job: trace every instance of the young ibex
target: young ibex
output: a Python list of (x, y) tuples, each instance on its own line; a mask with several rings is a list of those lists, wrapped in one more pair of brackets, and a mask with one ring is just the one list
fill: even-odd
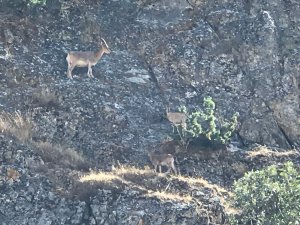
[(148, 155), (151, 162), (155, 168), (155, 172), (157, 172), (157, 166), (159, 167), (159, 171), (161, 174), (161, 166), (165, 166), (168, 167), (168, 171), (166, 172), (170, 172), (171, 168), (176, 175), (177, 173), (177, 171), (174, 162), (175, 161), (173, 155), (169, 154), (161, 154), (153, 152), (149, 152)]
[(169, 108), (166, 109), (166, 114), (167, 118), (173, 125), (177, 127), (177, 126), (181, 126), (182, 128), (186, 129), (186, 121), (187, 117), (185, 113), (177, 112), (171, 112), (170, 113)]
[(67, 75), (70, 79), (74, 79), (72, 77), (72, 70), (76, 67), (88, 67), (88, 71), (87, 73), (88, 77), (94, 77), (92, 73), (92, 66), (96, 65), (103, 55), (104, 53), (109, 54), (111, 51), (108, 46), (106, 42), (102, 37), (101, 39), (101, 46), (99, 50), (95, 52), (91, 51), (77, 51), (69, 52), (66, 58), (66, 59), (68, 63), (68, 68)]

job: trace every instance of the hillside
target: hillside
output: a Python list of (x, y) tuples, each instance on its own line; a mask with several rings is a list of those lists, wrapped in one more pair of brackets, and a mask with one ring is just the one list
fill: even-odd
[[(233, 181), (243, 176), (245, 172), (290, 160), (300, 166), (299, 145), (299, 74), (300, 4), (298, 0), (228, 1), (176, 0), (172, 1), (152, 0), (104, 0), (100, 1), (84, 0), (48, 0), (45, 6), (27, 6), (26, 0), (11, 1), (0, 0), (0, 204), (0, 220), (2, 225), (31, 224), (39, 225), (50, 224), (169, 225), (226, 224), (228, 214), (233, 210), (228, 206)], [(229, 118), (235, 111), (239, 113), (239, 126), (232, 138), (232, 142), (237, 150), (213, 157), (196, 145), (193, 151), (175, 150), (177, 142), (168, 142), (173, 128), (166, 118), (165, 111), (168, 106), (173, 112), (183, 105), (192, 110), (202, 106), (205, 96), (211, 96), (216, 104), (216, 114), (223, 118)], [(94, 79), (87, 76), (87, 67), (73, 69), (73, 81), (67, 77), (67, 51), (95, 51), (99, 48), (101, 37), (105, 39), (110, 49), (93, 68)], [(166, 152), (176, 154), (176, 165), (182, 175), (155, 174), (147, 155), (148, 151), (158, 150), (163, 145), (167, 145)]]

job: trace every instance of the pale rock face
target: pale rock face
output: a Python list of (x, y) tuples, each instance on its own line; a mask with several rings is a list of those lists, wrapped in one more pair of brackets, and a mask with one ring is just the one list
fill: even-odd
[[(6, 225), (25, 224), (117, 224), (138, 224), (142, 218), (145, 225), (159, 225), (168, 220), (170, 224), (192, 225), (202, 223), (224, 224), (224, 207), (217, 201), (209, 202), (212, 192), (198, 186), (187, 190), (188, 185), (173, 183), (169, 186), (151, 181), (152, 190), (180, 188), (180, 194), (198, 193), (192, 203), (170, 200), (161, 200), (155, 197), (147, 198), (144, 187), (116, 189), (102, 186), (91, 189), (80, 188), (86, 198), (81, 199), (74, 192), (77, 177), (90, 168), (109, 171), (116, 162), (141, 168), (150, 163), (145, 152), (149, 147), (161, 142), (173, 130), (165, 119), (165, 105), (169, 104), (173, 110), (184, 104), (188, 109), (200, 108), (204, 96), (211, 96), (215, 101), (217, 114), (229, 119), (235, 111), (240, 113), (238, 133), (235, 138), (239, 145), (254, 143), (291, 148), (300, 144), (299, 107), (300, 41), (300, 0), (262, 0), (241, 1), (231, 0), (208, 0), (170, 1), (130, 0), (98, 1), (67, 1), (49, 0), (45, 7), (22, 8), (14, 6), (18, 1), (25, 7), (25, 1), (0, 0), (0, 26), (4, 32), (0, 34), (0, 110), (10, 113), (21, 110), (22, 116), (29, 112), (33, 127), (26, 143), (13, 135), (0, 131), (0, 222)], [(240, 157), (226, 156), (220, 162), (199, 154), (199, 160), (182, 152), (176, 153), (175, 143), (163, 147), (168, 153), (175, 154), (182, 174), (205, 178), (212, 184), (230, 185), (234, 177), (238, 178), (230, 166), (237, 160), (244, 160), (242, 153)], [(84, 76), (86, 69), (74, 68), (74, 81), (68, 80), (65, 75), (67, 67), (65, 58), (68, 51), (95, 50), (102, 36), (109, 43), (112, 53), (102, 58), (93, 68), (94, 80)], [(61, 168), (57, 163), (62, 160), (57, 154), (53, 163), (36, 153), (35, 143), (44, 142), (59, 145), (65, 150), (70, 147), (91, 161), (91, 165), (83, 170), (76, 168), (73, 161), (66, 163)], [(202, 216), (196, 209), (200, 205), (195, 203), (199, 201), (206, 211)], [(9, 180), (6, 174), (11, 169), (17, 172)], [(249, 168), (255, 167), (253, 160), (245, 162)], [(242, 152), (231, 148), (228, 155)], [(129, 214), (134, 211), (146, 211), (139, 215)]]

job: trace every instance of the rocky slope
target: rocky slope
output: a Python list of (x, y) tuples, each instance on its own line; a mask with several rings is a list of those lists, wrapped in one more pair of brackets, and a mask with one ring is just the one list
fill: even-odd
[[(205, 178), (209, 183), (170, 176), (156, 176), (146, 168), (140, 171), (129, 169), (125, 173), (118, 170), (133, 166), (140, 169), (150, 165), (146, 152), (155, 149), (172, 132), (172, 128), (165, 118), (166, 105), (175, 111), (182, 104), (191, 110), (202, 105), (203, 97), (210, 95), (216, 101), (218, 115), (228, 119), (234, 112), (239, 112), (239, 128), (234, 138), (242, 149), (252, 142), (287, 149), (299, 146), (299, 49), (300, 4), (297, 0), (231, 1), (210, 1), (184, 0), (164, 1), (156, 0), (72, 1), (49, 0), (44, 7), (28, 7), (22, 3), (0, 0), (0, 80), (0, 140), (0, 191), (0, 220), (4, 224), (205, 224), (226, 224), (226, 202), (232, 182), (248, 170), (291, 159), (298, 164), (299, 158), (296, 153), (279, 155), (270, 154), (248, 158), (246, 153), (240, 151), (214, 159), (208, 159), (196, 154), (178, 154), (177, 159), (181, 174), (196, 179)], [(69, 80), (66, 75), (66, 53), (71, 50), (93, 50), (97, 48), (101, 37), (105, 38), (113, 53), (104, 56), (93, 69), (94, 79), (87, 78), (86, 68), (73, 70), (75, 80)], [(98, 182), (81, 182), (79, 178), (88, 174), (89, 168), (107, 172), (112, 179)], [(156, 192), (176, 196), (163, 198)], [(111, 167), (118, 167), (116, 173)]]

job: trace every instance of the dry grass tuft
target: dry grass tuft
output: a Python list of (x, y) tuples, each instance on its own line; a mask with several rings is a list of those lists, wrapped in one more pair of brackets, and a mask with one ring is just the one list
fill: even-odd
[(156, 186), (152, 186), (149, 184), (155, 184), (160, 183), (160, 179), (166, 179), (166, 176), (162, 174), (160, 175), (156, 174), (153, 170), (147, 169), (139, 169), (135, 167), (126, 166), (122, 166), (117, 168), (110, 172), (97, 171), (93, 171), (79, 178), (79, 181), (83, 183), (87, 182), (92, 185), (97, 182), (104, 183), (109, 183), (115, 187), (119, 185), (124, 185), (128, 187), (141, 193), (145, 193), (146, 196), (151, 197), (155, 197), (163, 201), (171, 201), (169, 200), (188, 202), (192, 201), (192, 197), (187, 194), (183, 196), (178, 193), (174, 192), (168, 192), (163, 189), (158, 191)]
[(92, 171), (85, 175), (81, 177), (80, 177), (79, 181), (82, 182), (97, 182), (108, 183), (112, 183), (116, 182), (128, 185), (136, 186), (140, 190), (147, 190), (138, 184), (142, 181), (139, 178), (143, 175), (150, 177), (147, 175), (153, 174), (154, 176), (154, 172), (150, 170), (147, 170), (139, 169), (135, 167), (126, 166), (122, 166), (117, 168), (110, 172), (98, 171)]
[(60, 145), (55, 145), (48, 142), (36, 142), (32, 144), (36, 147), (37, 154), (38, 153), (44, 161), (49, 162), (69, 167), (69, 168), (80, 169), (87, 169), (88, 165), (85, 160), (83, 156), (73, 149), (71, 148), (66, 148)]
[(122, 166), (118, 168), (114, 171), (117, 175), (121, 176), (124, 175), (130, 175), (128, 174), (135, 175), (149, 175), (155, 173), (150, 168), (140, 169), (133, 166)]
[(247, 152), (248, 155), (246, 156), (249, 158), (253, 158), (261, 156), (266, 157), (273, 157), (271, 156), (280, 157), (285, 157), (299, 155), (299, 152), (295, 151), (297, 150), (293, 150), (285, 151), (281, 152), (270, 149), (265, 146), (261, 146), (251, 151)]
[(217, 194), (222, 196), (223, 195), (231, 196), (232, 194), (232, 193), (221, 187), (217, 185), (208, 183), (208, 181), (200, 177), (194, 178), (196, 177), (191, 177), (181, 176), (181, 175), (176, 177), (178, 180), (183, 181), (189, 184), (189, 186), (195, 186), (195, 185), (199, 187), (199, 186), (201, 187), (208, 188), (212, 190)]
[(47, 88), (43, 87), (41, 90), (36, 93), (33, 97), (33, 105), (41, 106), (42, 107), (57, 106), (58, 104), (58, 98), (56, 94), (56, 93), (51, 90)]
[(7, 171), (7, 178), (12, 180), (14, 181), (18, 179), (19, 179), (20, 175), (18, 171), (14, 169), (10, 168), (8, 168)]
[(93, 171), (88, 174), (84, 176), (80, 177), (79, 181), (82, 182), (100, 182), (111, 183), (115, 180), (120, 180), (122, 179), (118, 176), (110, 172), (100, 172), (102, 171), (97, 172)]
[(31, 140), (33, 132), (33, 123), (29, 114), (22, 115), (21, 113), (17, 111), (18, 112), (12, 113), (8, 113), (4, 112), (0, 114), (0, 132), (4, 133), (8, 133), (14, 136), (23, 142), (27, 142), (27, 141)]
[(182, 194), (181, 186), (175, 184), (181, 183), (185, 183), (184, 187), (191, 187), (191, 190), (195, 188), (206, 188), (211, 189), (213, 193), (217, 193), (220, 197), (224, 196), (227, 197), (231, 196), (231, 193), (217, 185), (210, 184), (205, 180), (201, 178), (196, 178), (172, 175), (160, 174), (156, 173), (152, 170), (148, 168), (144, 169), (139, 169), (135, 167), (121, 166), (117, 168), (110, 172), (98, 171), (93, 171), (79, 178), (80, 183), (88, 183), (85, 185), (105, 184), (109, 184), (113, 187), (127, 187), (134, 190), (138, 191), (148, 197), (153, 197), (157, 198), (162, 201), (170, 201), (170, 200), (183, 202), (187, 203), (193, 201), (192, 193), (188, 189), (184, 190), (185, 194)]
[(188, 203), (192, 201), (192, 197), (189, 195), (184, 195), (182, 196), (178, 194), (174, 193), (172, 193), (164, 191), (149, 191), (149, 193), (145, 195), (148, 197), (155, 197), (161, 200), (167, 201), (172, 200), (182, 202)]

